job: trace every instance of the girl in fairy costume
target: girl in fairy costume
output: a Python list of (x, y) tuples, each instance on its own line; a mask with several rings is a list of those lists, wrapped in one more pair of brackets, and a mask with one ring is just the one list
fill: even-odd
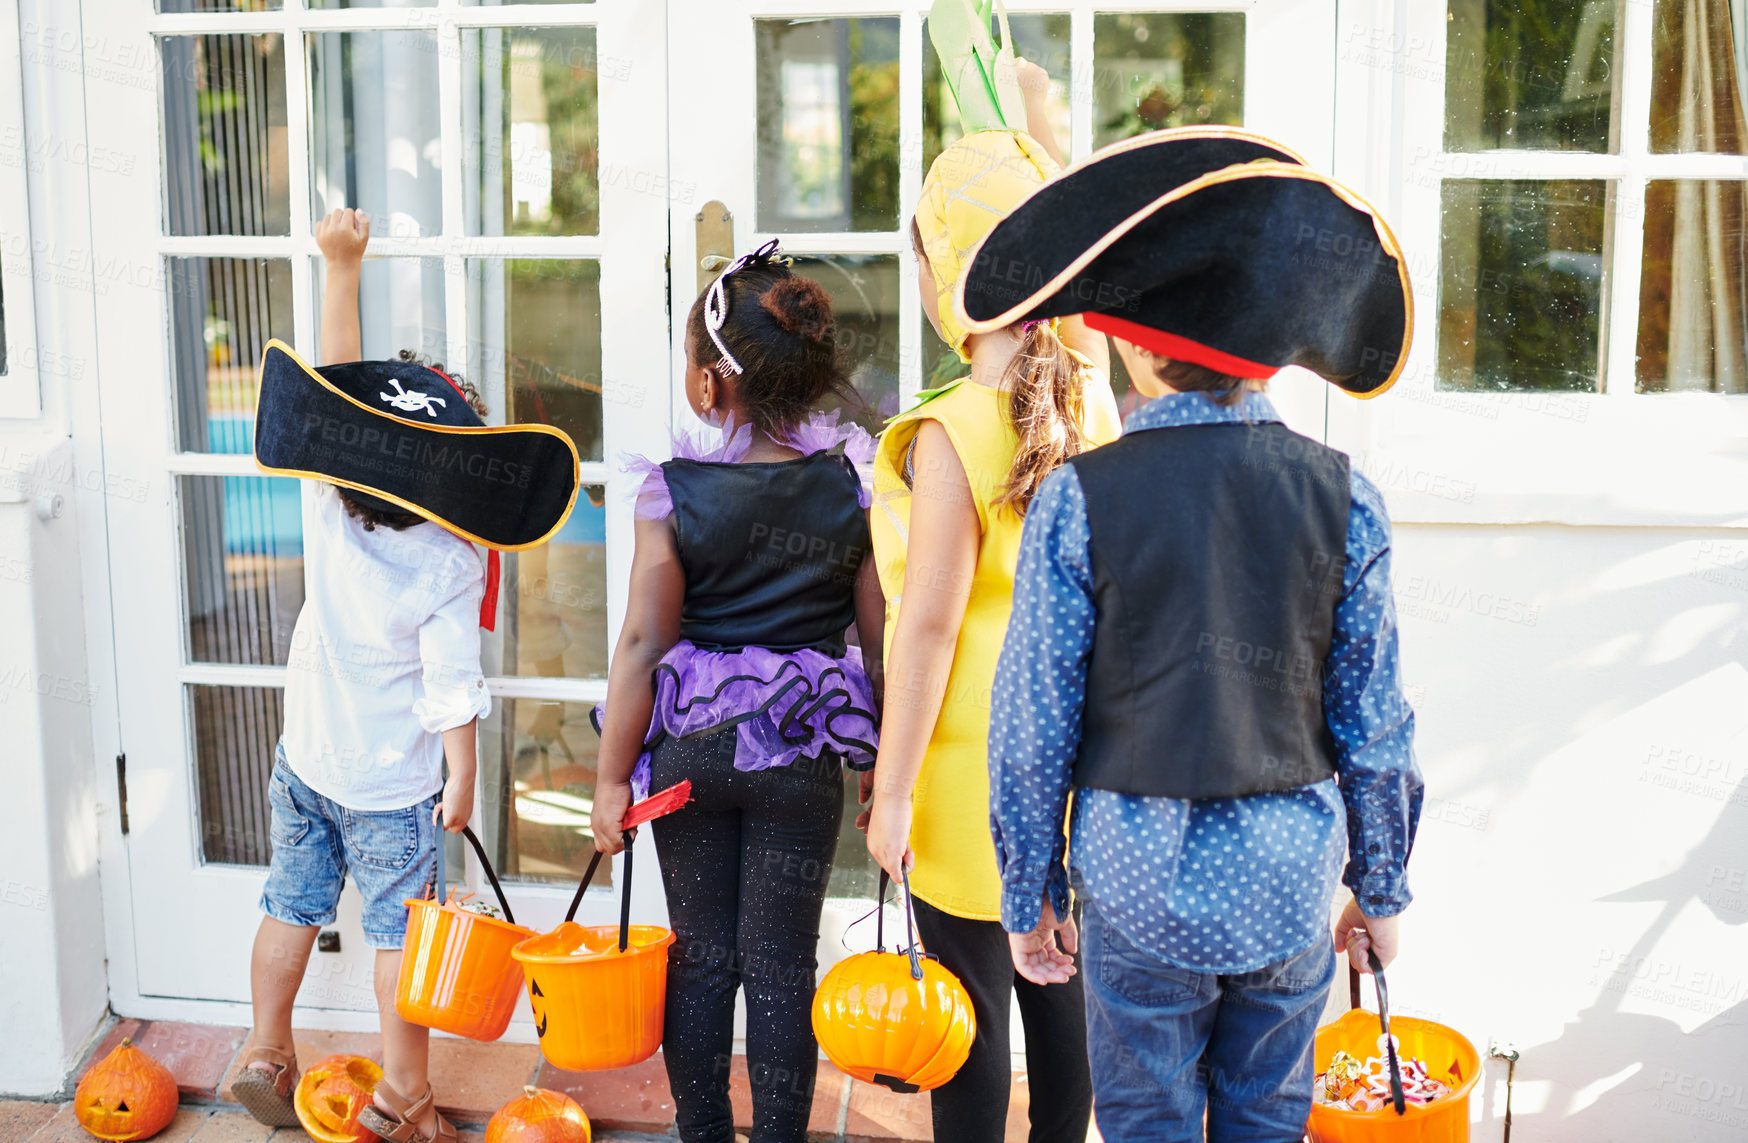
[[(814, 412), (829, 395), (849, 393), (834, 355), (831, 302), (819, 284), (791, 273), (771, 244), (729, 266), (697, 301), (687, 319), (686, 395), (695, 415), (723, 431), (712, 449), (678, 441), (676, 458), (658, 466), (643, 461), (628, 609), (610, 672), (593, 817), (596, 846), (608, 854), (623, 849), (620, 818), (633, 797), (690, 779), (692, 802), (652, 825), (676, 944), (670, 958), (663, 1048), (681, 1137), (689, 1143), (733, 1143), (729, 1086), (735, 991), (746, 990), (755, 1141), (803, 1143), (812, 1099), (818, 1049), (810, 1027), (819, 924), (843, 809), (843, 767), (867, 769), (876, 749), (879, 638), (883, 603), (869, 554), (866, 493), (853, 463), (873, 452), (867, 433)], [(869, 659), (845, 640), (852, 624)]]
[(868, 828), (869, 851), (895, 879), (910, 865), (919, 935), (925, 948), (964, 982), (976, 1010), (977, 1034), (969, 1059), (953, 1080), (932, 1092), (935, 1138), (970, 1143), (1003, 1139), (1010, 1086), (1009, 1012), (1016, 994), (1025, 1028), (1029, 1072), (1050, 1082), (1033, 1084), (1029, 1103), (1033, 1143), (1085, 1138), (1092, 1103), (1079, 982), (1045, 988), (1016, 975), (1002, 923), (1001, 885), (989, 828), (988, 745), (991, 683), (1008, 621), (1024, 513), (1040, 481), (1066, 459), (1119, 436), (1120, 421), (1108, 381), (1108, 343), (1074, 317), (969, 335), (953, 313), (952, 294), (972, 249), (1003, 216), (1061, 168), (1042, 103), (1048, 77), (1021, 61), (1029, 133), (1009, 130), (977, 131), (948, 148), (930, 168), (912, 225), (925, 315), (970, 369), (970, 376), (929, 392), (881, 435), (875, 466), (874, 552), (890, 607), (885, 632), (889, 686)]

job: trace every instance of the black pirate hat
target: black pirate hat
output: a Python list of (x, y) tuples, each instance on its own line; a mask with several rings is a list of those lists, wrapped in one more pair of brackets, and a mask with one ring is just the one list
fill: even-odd
[(311, 367), (283, 342), (272, 340), (263, 355), (256, 412), (254, 457), (263, 471), (316, 479), (350, 489), (352, 498), (375, 508), (413, 512), (467, 539), (495, 550), (514, 551), (535, 547), (555, 533), (569, 515), (579, 488), (579, 460), (573, 443), (564, 432), (546, 425), (486, 426), (451, 379), (439, 371), (408, 361), (370, 361)]
[(1082, 314), (1088, 326), (1121, 337), (1168, 358), (1191, 361), (1234, 376), (1262, 378), (1287, 365), (1302, 365), (1356, 396), (1377, 396), (1393, 383), (1404, 365), (1412, 330), (1412, 298), (1404, 256), (1388, 226), (1364, 201), (1274, 142), (1232, 128), (1190, 128), (1156, 132), (1106, 148), (1044, 185), (991, 230), (971, 258), (954, 299), (968, 330), (985, 333), (1021, 321)]

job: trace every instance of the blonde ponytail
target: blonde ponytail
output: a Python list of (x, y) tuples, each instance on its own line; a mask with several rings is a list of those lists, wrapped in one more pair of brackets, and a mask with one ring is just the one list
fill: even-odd
[(1086, 450), (1087, 439), (1082, 428), (1084, 379), (1081, 365), (1061, 341), (1051, 322), (1042, 321), (1026, 325), (1021, 346), (1006, 368), (1002, 382), (1010, 390), (1009, 417), (1020, 442), (998, 505), (1010, 505), (1022, 518), (1043, 479), (1070, 458)]

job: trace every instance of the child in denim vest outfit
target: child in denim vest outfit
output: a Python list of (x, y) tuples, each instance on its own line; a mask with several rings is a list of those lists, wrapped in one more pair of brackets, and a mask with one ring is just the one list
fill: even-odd
[[(1279, 367), (1301, 364), (1356, 395), (1376, 395), (1393, 383), (1408, 345), (1410, 300), (1394, 238), (1365, 205), (1278, 145), (1238, 130), (1172, 130), (1113, 146), (1039, 192), (992, 232), (972, 261), (976, 267), (1019, 261), (1042, 288), (1013, 306), (974, 268), (959, 299), (972, 330), (1075, 311), (1112, 338), (1146, 404), (1129, 417), (1121, 440), (1073, 459), (1043, 482), (1025, 522), (1010, 625), (995, 680), (990, 745), (992, 827), (1003, 878), (1003, 919), (1017, 971), (1039, 983), (1067, 980), (1080, 937), (1067, 909), (1070, 877), (1083, 905), (1087, 1033), (1098, 1127), (1106, 1141), (1299, 1141), (1311, 1108), (1313, 1035), (1340, 948), (1362, 969), (1368, 949), (1387, 962), (1398, 948), (1396, 916), (1410, 901), (1405, 872), (1423, 794), (1412, 752), (1413, 717), (1400, 686), (1390, 571), (1390, 527), (1379, 492), (1336, 451), (1286, 429), (1261, 389)], [(1352, 892), (1331, 937), (1330, 916), (1338, 874)], [(1085, 312), (1091, 297), (1135, 299), (1117, 310)], [(1073, 791), (1072, 841), (1066, 854), (1061, 826)]]

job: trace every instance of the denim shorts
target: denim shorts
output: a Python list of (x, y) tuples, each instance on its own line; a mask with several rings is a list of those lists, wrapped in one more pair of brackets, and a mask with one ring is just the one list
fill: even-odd
[(363, 899), (362, 926), (367, 946), (377, 949), (399, 949), (403, 946), (407, 917), (404, 900), (428, 895), (434, 883), (436, 830), (432, 817), (438, 794), (403, 809), (374, 812), (346, 808), (311, 789), (291, 771), (280, 747), (269, 783), (271, 863), (259, 908), (275, 920), (300, 927), (332, 924), (345, 878), (349, 871)]

